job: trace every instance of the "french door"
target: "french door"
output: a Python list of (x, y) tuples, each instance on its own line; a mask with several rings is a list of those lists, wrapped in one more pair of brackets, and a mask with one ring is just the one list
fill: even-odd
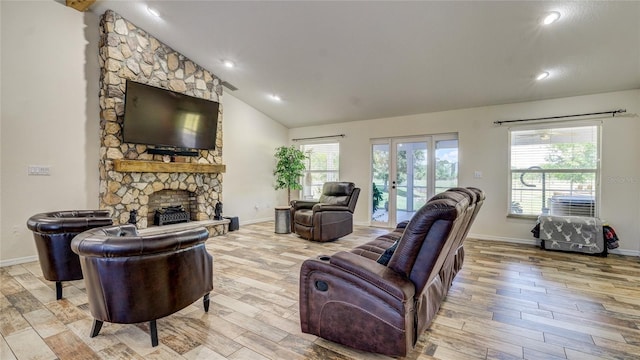
[(458, 157), (458, 143), (456, 134), (442, 135), (381, 139), (372, 140), (371, 173), (372, 182), (371, 205), (371, 223), (376, 226), (393, 227), (398, 223), (411, 218), (416, 211), (425, 204), (428, 199), (437, 193), (457, 185)]

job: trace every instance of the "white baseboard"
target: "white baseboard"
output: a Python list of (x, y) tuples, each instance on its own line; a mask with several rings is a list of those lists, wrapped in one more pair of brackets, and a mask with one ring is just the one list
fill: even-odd
[(628, 256), (633, 256), (640, 257), (640, 251), (636, 250), (618, 249), (613, 249), (608, 251), (609, 253), (614, 254)]
[[(539, 245), (539, 240), (535, 239), (519, 239), (508, 237), (502, 237), (490, 235), (480, 234), (472, 234), (468, 234), (468, 238), (483, 240), (489, 240), (506, 242), (510, 243), (514, 243), (534, 245)], [(636, 250), (618, 249), (607, 250), (609, 253), (614, 254), (628, 256), (640, 256), (640, 251)]]
[(524, 244), (533, 245), (538, 245), (540, 240), (534, 239), (523, 239), (508, 237), (503, 237), (491, 235), (481, 234), (475, 234), (469, 233), (467, 237), (468, 238), (483, 240), (489, 240), (505, 242), (512, 243)]
[(0, 260), (0, 267), (10, 266), (25, 263), (36, 261), (38, 260), (38, 255), (34, 255), (32, 256), (4, 260)]
[(246, 225), (265, 222), (271, 221), (275, 221), (273, 217), (268, 217), (266, 218), (253, 219), (244, 221), (240, 221), (239, 225), (242, 226), (242, 225)]

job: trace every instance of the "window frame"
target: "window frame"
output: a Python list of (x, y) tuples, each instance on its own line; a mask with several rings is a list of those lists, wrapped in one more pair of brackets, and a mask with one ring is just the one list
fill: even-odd
[[(602, 154), (602, 140), (603, 122), (600, 120), (575, 120), (571, 121), (551, 121), (538, 124), (518, 125), (513, 125), (507, 129), (507, 185), (506, 218), (537, 219), (542, 213), (537, 215), (512, 213), (513, 182), (512, 182), (514, 170), (511, 168), (512, 152), (512, 132), (516, 131), (539, 130), (550, 130), (564, 128), (591, 127), (590, 126), (596, 127), (596, 161), (594, 192), (594, 212), (593, 217), (599, 217), (601, 205), (601, 186), (602, 166), (601, 162)], [(553, 169), (559, 173), (566, 172), (566, 170), (584, 170), (582, 169)], [(583, 169), (587, 171), (592, 169)]]
[[(301, 151), (305, 152), (304, 146), (322, 145), (337, 144), (338, 150), (338, 166), (337, 170), (315, 170), (307, 169), (305, 163), (305, 174), (336, 174), (335, 181), (340, 181), (340, 174), (341, 152), (341, 145), (342, 145), (340, 140), (319, 140), (315, 141), (305, 141), (300, 143), (298, 147)], [(304, 191), (306, 186), (304, 176), (300, 182), (303, 188), (299, 192), (299, 199), (306, 200), (318, 200), (317, 198), (309, 197), (305, 197)]]

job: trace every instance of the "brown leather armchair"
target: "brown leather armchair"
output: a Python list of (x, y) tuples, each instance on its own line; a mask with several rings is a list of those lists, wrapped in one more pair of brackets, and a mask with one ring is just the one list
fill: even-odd
[[(397, 357), (404, 356), (414, 347), (418, 338), (428, 327), (437, 313), (450, 287), (450, 282), (462, 265), (461, 248), (469, 228), (484, 198), (483, 192), (468, 189), (451, 189), (430, 199), (412, 218), (405, 227), (400, 227), (390, 234), (381, 236), (348, 252), (344, 251), (307, 260), (301, 266), (299, 304), (302, 331), (358, 349)], [(386, 264), (384, 260), (388, 252), (392, 252)]]
[(326, 182), (323, 186), (322, 194), (318, 201), (295, 200), (291, 201), (291, 231), (306, 239), (323, 242), (332, 241), (353, 232), (353, 214), (360, 191), (353, 182)]
[(78, 211), (62, 211), (42, 213), (31, 216), (27, 222), (27, 227), (32, 231), (36, 246), (40, 265), (45, 279), (50, 281), (54, 281), (56, 286), (56, 300), (62, 299), (62, 281), (81, 280), (83, 276), (78, 256), (71, 249), (70, 245), (73, 238), (80, 233), (93, 228), (112, 225), (113, 221), (109, 216), (109, 210), (80, 210)]
[(202, 297), (205, 313), (209, 306), (209, 294), (213, 287), (213, 259), (204, 246), (209, 234), (204, 227), (158, 234), (138, 234), (134, 225), (121, 225), (90, 230), (75, 237), (70, 247), (79, 255), (88, 298), (89, 309), (94, 319), (90, 337), (97, 336), (104, 322), (129, 324), (149, 321), (152, 346), (157, 346), (158, 342), (156, 320), (179, 311)]

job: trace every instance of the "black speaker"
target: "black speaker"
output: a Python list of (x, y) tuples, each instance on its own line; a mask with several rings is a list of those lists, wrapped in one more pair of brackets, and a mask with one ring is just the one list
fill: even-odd
[(234, 231), (239, 230), (239, 221), (238, 217), (224, 217), (225, 219), (229, 219), (230, 221), (228, 229), (228, 231)]

